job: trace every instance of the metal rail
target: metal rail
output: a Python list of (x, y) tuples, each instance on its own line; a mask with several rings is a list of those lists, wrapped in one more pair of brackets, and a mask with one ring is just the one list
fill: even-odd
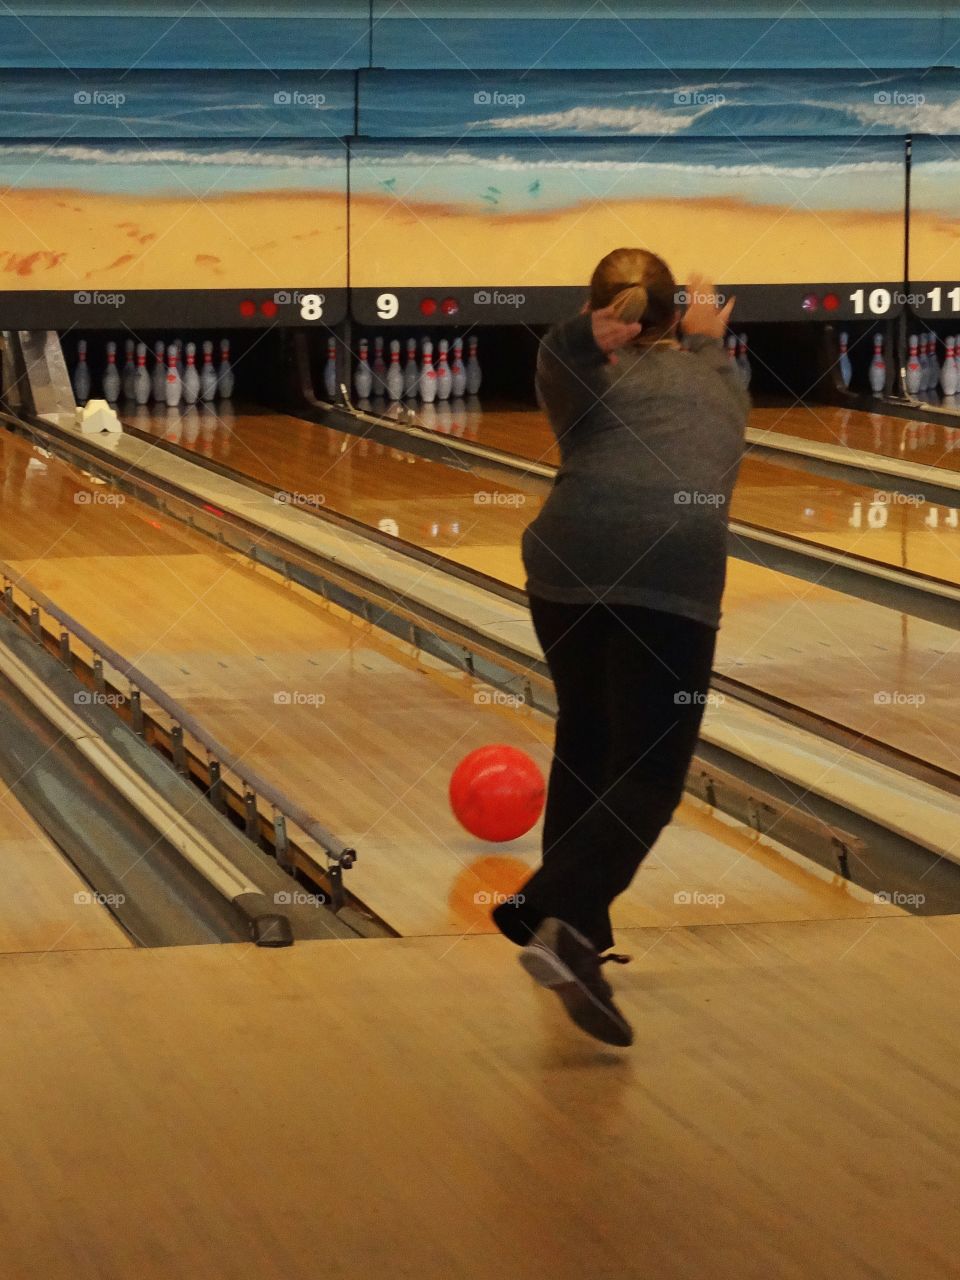
[[(148, 676), (38, 590), (30, 585), (10, 566), (0, 560), (0, 574), (3, 580), (2, 609), (13, 622), (25, 618), (35, 641), (44, 644), (43, 614), (54, 620), (59, 630), (56, 646), (61, 663), (71, 669), (75, 660), (70, 641), (78, 642), (90, 652), (95, 696), (116, 710), (126, 707), (134, 732), (145, 738), (148, 718), (143, 704), (145, 697), (168, 717), (167, 736), (174, 765), (181, 774), (189, 776), (188, 760), (193, 740), (193, 756), (206, 759), (209, 800), (224, 813), (226, 809), (227, 772), (237, 780), (242, 798), (244, 828), (249, 838), (259, 840), (262, 801), (269, 811), (277, 862), (287, 870), (294, 869), (290, 826), (301, 832), (303, 846), (315, 845), (325, 854), (336, 906), (343, 906), (342, 872), (355, 864), (356, 852), (250, 766), (245, 764)], [(127, 685), (121, 699), (109, 691), (105, 668), (111, 669)], [(18, 604), (18, 595), (27, 605)]]

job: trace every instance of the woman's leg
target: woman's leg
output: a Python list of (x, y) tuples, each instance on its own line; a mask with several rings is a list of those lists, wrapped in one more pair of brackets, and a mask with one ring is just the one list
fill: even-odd
[[(558, 705), (553, 758), (549, 776), (542, 842), (544, 865), (576, 857), (581, 838), (581, 825), (602, 787), (604, 761), (609, 745), (606, 720), (599, 710), (604, 700), (604, 676), (603, 637), (610, 632), (612, 619), (604, 606), (562, 604), (531, 597), (530, 606), (536, 632), (550, 669)], [(530, 895), (529, 882), (520, 889), (524, 902), (499, 906), (493, 914), (496, 924), (510, 939), (525, 945), (545, 915), (551, 914), (550, 903)]]
[(597, 653), (582, 659), (602, 664), (602, 696), (582, 713), (604, 724), (606, 747), (596, 798), (576, 826), (576, 838), (564, 843), (560, 857), (545, 863), (526, 887), (531, 900), (584, 934), (602, 952), (613, 944), (609, 913), (611, 902), (628, 886), (678, 804), (697, 739), (709, 684), (716, 634), (711, 628), (674, 615), (637, 607), (607, 606), (607, 625)]

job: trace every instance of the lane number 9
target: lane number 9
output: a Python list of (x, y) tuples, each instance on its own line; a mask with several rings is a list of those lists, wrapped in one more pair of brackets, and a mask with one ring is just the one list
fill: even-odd
[(398, 313), (399, 308), (399, 304), (397, 296), (391, 293), (382, 293), (377, 298), (376, 302), (377, 314), (380, 319), (387, 320), (395, 318)]

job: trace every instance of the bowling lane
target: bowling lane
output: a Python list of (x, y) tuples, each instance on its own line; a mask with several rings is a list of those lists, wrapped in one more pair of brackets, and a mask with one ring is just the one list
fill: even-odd
[[(916, 500), (910, 496), (822, 477), (802, 469), (747, 456), (742, 466), (731, 505), (732, 518), (821, 546), (843, 551), (953, 583), (960, 583), (960, 510)], [(957, 466), (953, 451), (960, 449), (960, 429), (915, 423), (823, 405), (808, 409), (752, 409), (750, 424), (754, 429), (792, 432), (805, 437), (870, 449), (866, 439), (885, 441), (891, 455), (940, 466)], [(470, 440), (523, 458), (556, 466), (559, 460), (553, 435), (543, 412), (514, 403), (468, 410)], [(434, 405), (418, 406), (417, 424), (438, 430)], [(839, 434), (830, 435), (831, 422)], [(863, 420), (847, 429), (852, 419)]]
[[(496, 740), (524, 748), (545, 768), (552, 725), (524, 708), (507, 707), (475, 680), (416, 654), (314, 596), (130, 499), (118, 502), (77, 470), (5, 433), (0, 433), (3, 511), (0, 555), (170, 692), (234, 751), (360, 850), (358, 865), (347, 874), (348, 887), (405, 935), (489, 932), (488, 907), (498, 894), (512, 893), (536, 858), (537, 832), (502, 848), (481, 845), (460, 829), (449, 812), (446, 793), (450, 771), (468, 750)], [(892, 911), (852, 886), (777, 849), (691, 800), (615, 914), (619, 926), (874, 916)]]
[(0, 784), (0, 953), (20, 952), (43, 953), (103, 948), (127, 948), (133, 944), (105, 907), (91, 896), (90, 889), (14, 796)]
[[(478, 484), (472, 477), (389, 447), (257, 407), (226, 406), (215, 409), (203, 407), (180, 410), (137, 408), (124, 415), (129, 426), (197, 453), (309, 506), (322, 506), (389, 529), (399, 524), (399, 535), (464, 564), (511, 580), (510, 551), (518, 532), (539, 509), (541, 499), (521, 489)], [(952, 583), (960, 583), (960, 511), (904, 495), (824, 477), (796, 468), (746, 457), (730, 507), (733, 518), (823, 547), (846, 552)], [(463, 409), (447, 406), (450, 414), (467, 427), (463, 435), (523, 457), (553, 463), (555, 452), (547, 420), (540, 411)], [(438, 429), (434, 405), (420, 406), (420, 424)], [(431, 506), (425, 514), (421, 499), (428, 496)]]
[(755, 407), (751, 413), (750, 427), (757, 431), (793, 436), (800, 440), (843, 446), (897, 460), (904, 460), (954, 471), (960, 470), (960, 428), (935, 422), (913, 421), (885, 414), (832, 405), (811, 404), (786, 407)]
[[(953, 772), (960, 772), (960, 757), (955, 736), (954, 691), (960, 682), (960, 658), (954, 632), (743, 561), (731, 560), (717, 668), (762, 690)], [(541, 507), (541, 499), (367, 440), (270, 413), (237, 411), (233, 419), (217, 422), (214, 411), (194, 411), (199, 422), (209, 422), (212, 455), (240, 456), (251, 472), (258, 466), (287, 498), (341, 512), (517, 587), (524, 583), (519, 551), (521, 531)], [(902, 504), (878, 509), (888, 526), (875, 528), (874, 492), (759, 463), (746, 465), (746, 507), (760, 519), (779, 502), (794, 511), (790, 529), (803, 529), (806, 509), (835, 546), (859, 552), (875, 546), (893, 556), (905, 539), (928, 549), (928, 557), (913, 556), (910, 567), (933, 564), (957, 572), (955, 511), (934, 528), (918, 517), (919, 508)], [(181, 415), (143, 411), (139, 423), (177, 432)], [(761, 465), (765, 484), (751, 485), (751, 474)], [(857, 511), (861, 528), (849, 523)]]

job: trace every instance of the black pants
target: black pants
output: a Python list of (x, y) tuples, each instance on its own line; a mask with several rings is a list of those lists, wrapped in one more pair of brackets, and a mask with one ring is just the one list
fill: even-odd
[(543, 863), (521, 888), (522, 901), (501, 904), (493, 914), (498, 927), (514, 942), (525, 945), (543, 918), (554, 915), (577, 928), (602, 952), (613, 944), (609, 908), (614, 899), (625, 890), (679, 803), (702, 720), (716, 640), (715, 629), (679, 616), (635, 606), (561, 604), (530, 597), (534, 625), (553, 677), (558, 705), (554, 759), (550, 774), (543, 835)]

